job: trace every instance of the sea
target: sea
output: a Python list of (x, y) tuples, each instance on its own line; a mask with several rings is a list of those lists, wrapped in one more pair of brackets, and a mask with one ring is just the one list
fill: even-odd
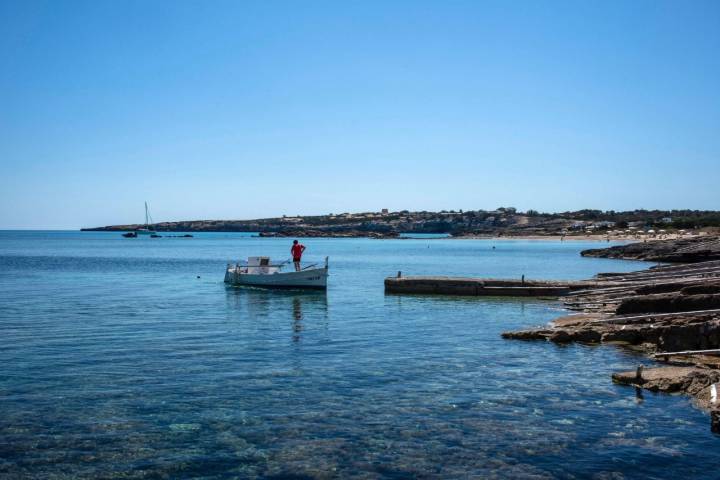
[(382, 282), (386, 276), (427, 274), (536, 279), (585, 279), (599, 272), (648, 269), (649, 263), (580, 257), (580, 250), (609, 245), (605, 242), (516, 240), (468, 240), (428, 237), (385, 240), (306, 238), (306, 265), (329, 258), (330, 274), (328, 292), (276, 291), (231, 287), (222, 282), (227, 263), (265, 254), (281, 261), (288, 258), (292, 239), (259, 237), (244, 233), (194, 233), (194, 238), (123, 238), (116, 232), (43, 231), (0, 231), (0, 479), (152, 478), (387, 479), (425, 478), (612, 479), (720, 478), (720, 437), (711, 433), (708, 415), (694, 407), (689, 396), (647, 393), (611, 383), (611, 373), (651, 363), (644, 357), (616, 346), (563, 345), (502, 339), (502, 331), (540, 326), (565, 313), (560, 302), (540, 299), (481, 298), (385, 295)]

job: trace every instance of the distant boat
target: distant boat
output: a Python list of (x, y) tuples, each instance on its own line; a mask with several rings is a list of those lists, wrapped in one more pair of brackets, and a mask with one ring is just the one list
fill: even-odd
[(149, 227), (151, 218), (149, 214), (148, 209), (147, 202), (145, 202), (145, 227), (137, 229), (136, 232), (139, 235), (155, 235), (158, 233)]
[(306, 267), (299, 271), (282, 272), (283, 267), (289, 262), (272, 263), (269, 257), (249, 257), (245, 265), (239, 263), (227, 265), (224, 282), (238, 286), (251, 286), (269, 288), (300, 289), (312, 289), (323, 290), (327, 289), (328, 265), (328, 260), (326, 256), (324, 266), (319, 267), (315, 264)]
[(153, 238), (158, 238), (159, 236), (156, 231), (150, 228), (150, 223), (152, 219), (149, 213), (148, 209), (147, 202), (145, 202), (145, 227), (142, 227), (130, 232), (123, 233), (122, 236), (128, 238), (136, 238), (140, 235), (149, 235)]

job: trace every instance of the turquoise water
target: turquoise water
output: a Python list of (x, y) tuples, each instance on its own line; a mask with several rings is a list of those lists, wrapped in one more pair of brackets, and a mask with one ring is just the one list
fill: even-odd
[(612, 385), (611, 372), (633, 368), (646, 360), (616, 348), (502, 340), (500, 332), (543, 324), (563, 313), (558, 303), (532, 300), (384, 296), (382, 278), (398, 273), (584, 279), (598, 272), (639, 269), (648, 264), (579, 257), (578, 252), (598, 243), (429, 239), (387, 240), (347, 239), (306, 239), (308, 262), (330, 255), (331, 275), (328, 294), (267, 291), (226, 287), (222, 282), (225, 262), (257, 254), (288, 258), (290, 241), (237, 234), (197, 234), (194, 238), (124, 239), (115, 233), (47, 232), (0, 232), (0, 478), (9, 478), (509, 478), (716, 478), (720, 459), (719, 439), (710, 433), (708, 416), (692, 407), (687, 397), (648, 394), (638, 401), (634, 389)]

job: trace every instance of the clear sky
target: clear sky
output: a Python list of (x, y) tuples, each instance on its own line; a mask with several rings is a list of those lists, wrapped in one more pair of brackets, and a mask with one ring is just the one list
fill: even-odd
[(418, 1), (74, 1), (0, 0), (0, 228), (73, 228), (143, 221), (143, 201), (149, 201), (154, 220), (239, 219), (283, 215), (379, 210), (492, 209), (501, 205), (536, 210), (667, 208), (720, 209), (720, 1)]

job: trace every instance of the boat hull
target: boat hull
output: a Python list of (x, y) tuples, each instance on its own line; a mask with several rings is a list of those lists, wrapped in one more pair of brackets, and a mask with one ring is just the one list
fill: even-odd
[(226, 271), (224, 282), (236, 286), (248, 286), (277, 289), (303, 289), (326, 290), (328, 273), (327, 268), (311, 269), (298, 272), (286, 272), (270, 274), (253, 274), (241, 273), (235, 268), (230, 267)]

